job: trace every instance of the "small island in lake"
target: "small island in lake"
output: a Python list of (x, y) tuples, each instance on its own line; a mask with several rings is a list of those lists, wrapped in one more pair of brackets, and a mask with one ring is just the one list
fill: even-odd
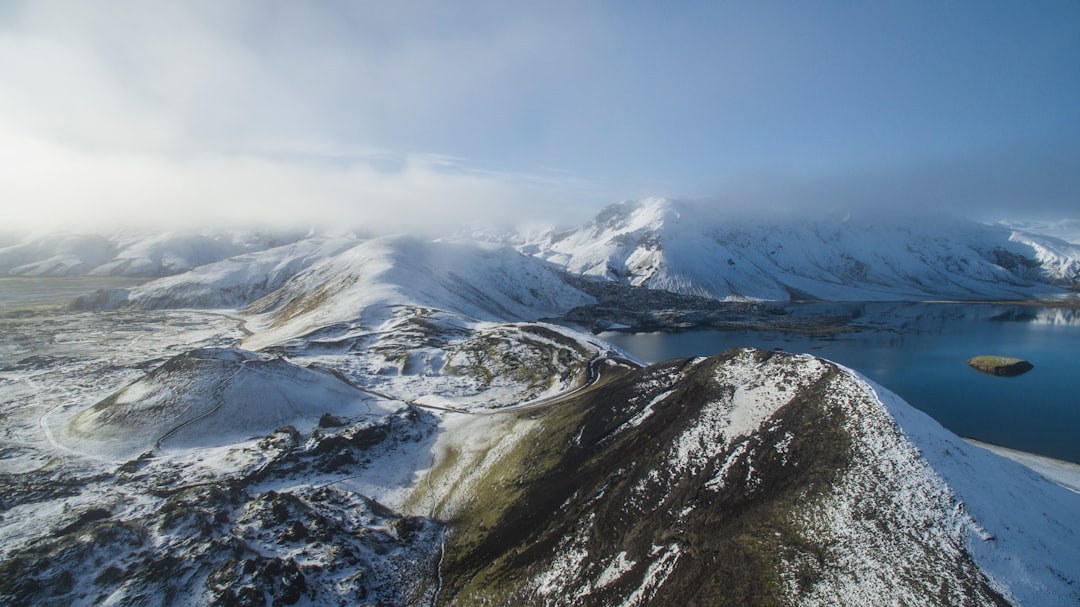
[(976, 370), (993, 375), (1004, 376), (1016, 376), (1025, 373), (1033, 368), (1032, 364), (1025, 360), (1017, 358), (991, 355), (983, 355), (971, 358), (967, 360), (967, 364)]

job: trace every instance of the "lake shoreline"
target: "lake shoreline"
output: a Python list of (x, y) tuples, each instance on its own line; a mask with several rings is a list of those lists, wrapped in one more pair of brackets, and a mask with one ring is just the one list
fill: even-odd
[(963, 438), (964, 441), (1021, 464), (1034, 471), (1049, 480), (1076, 493), (1080, 493), (1080, 464), (996, 445), (968, 438)]

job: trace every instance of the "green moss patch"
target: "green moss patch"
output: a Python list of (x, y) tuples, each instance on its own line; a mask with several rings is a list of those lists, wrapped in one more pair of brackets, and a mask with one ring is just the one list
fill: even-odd
[(967, 360), (967, 364), (975, 369), (988, 374), (1000, 376), (1016, 376), (1027, 372), (1035, 367), (1029, 362), (1022, 359), (1010, 357), (991, 355), (980, 355)]

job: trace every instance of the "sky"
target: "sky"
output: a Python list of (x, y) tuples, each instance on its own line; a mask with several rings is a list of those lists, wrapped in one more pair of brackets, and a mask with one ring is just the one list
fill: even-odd
[(664, 2), (537, 2), (161, 0), (0, 1), (0, 204), (6, 229), (269, 224), (401, 229), (466, 222), (577, 222), (613, 201), (653, 196), (689, 199), (733, 209), (897, 208), (947, 210), (987, 220), (1002, 218), (1075, 218), (1080, 216), (1080, 3), (980, 1)]

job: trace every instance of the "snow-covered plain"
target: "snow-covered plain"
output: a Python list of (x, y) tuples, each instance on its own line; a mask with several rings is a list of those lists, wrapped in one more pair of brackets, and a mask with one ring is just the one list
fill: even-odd
[(988, 450), (998, 455), (1022, 464), (1038, 473), (1044, 477), (1062, 486), (1080, 494), (1080, 464), (1065, 461), (991, 444), (985, 443), (971, 439), (965, 439), (968, 443)]

